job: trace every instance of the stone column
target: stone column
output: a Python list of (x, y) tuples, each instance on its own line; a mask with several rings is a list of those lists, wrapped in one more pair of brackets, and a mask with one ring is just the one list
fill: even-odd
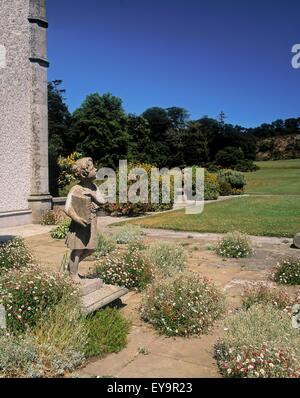
[(49, 193), (48, 158), (48, 96), (47, 91), (49, 63), (47, 59), (46, 34), (48, 24), (46, 18), (46, 0), (30, 0), (29, 14), (30, 32), (31, 37), (30, 42), (31, 82), (32, 89), (31, 96), (31, 189), (30, 196), (28, 200), (32, 211), (32, 220), (34, 224), (40, 222), (41, 214), (45, 211), (51, 209), (52, 202), (52, 198)]

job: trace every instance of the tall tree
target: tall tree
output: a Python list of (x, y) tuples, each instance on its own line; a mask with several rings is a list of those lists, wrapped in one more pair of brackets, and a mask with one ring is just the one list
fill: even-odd
[(168, 113), (165, 109), (157, 107), (153, 107), (148, 109), (141, 115), (148, 121), (151, 131), (152, 135), (152, 140), (162, 140), (165, 138), (168, 128), (172, 126), (171, 125), (168, 115)]
[(169, 121), (170, 126), (166, 133), (166, 142), (168, 146), (169, 150), (168, 167), (182, 167), (185, 165), (184, 154), (183, 150), (184, 146), (185, 132), (188, 126), (189, 114), (187, 110), (183, 108), (179, 107), (172, 107), (166, 109)]
[(209, 161), (209, 137), (208, 130), (207, 132), (200, 121), (191, 121), (189, 124), (187, 129), (185, 130), (184, 139), (183, 151), (185, 163), (187, 166), (198, 165), (203, 165)]
[(58, 196), (58, 184), (57, 186), (58, 172), (57, 159), (59, 155), (68, 155), (72, 150), (73, 144), (70, 135), (70, 127), (71, 115), (65, 102), (63, 95), (66, 91), (61, 88), (62, 82), (61, 80), (56, 80), (48, 83), (48, 111), (49, 133), (49, 185), (50, 193), (54, 196)]
[(133, 114), (129, 114), (127, 120), (128, 131), (129, 135), (128, 150), (128, 160), (132, 162), (152, 163), (152, 148), (150, 136), (151, 136), (151, 132), (149, 124), (147, 120), (141, 116), (137, 116)]
[(65, 102), (63, 95), (65, 92), (65, 90), (61, 88), (62, 82), (61, 80), (56, 80), (48, 83), (48, 110), (49, 132), (49, 152), (55, 157), (59, 157), (57, 156), (67, 154), (70, 152), (70, 148), (67, 147), (70, 145), (69, 139), (71, 115)]
[(77, 150), (88, 156), (92, 156), (96, 162), (108, 167), (117, 167), (119, 159), (126, 159), (129, 139), (129, 135), (127, 129), (127, 117), (122, 106), (122, 100), (108, 93), (101, 95), (97, 93), (88, 96), (79, 109), (74, 112), (72, 120), (72, 131), (76, 136)]

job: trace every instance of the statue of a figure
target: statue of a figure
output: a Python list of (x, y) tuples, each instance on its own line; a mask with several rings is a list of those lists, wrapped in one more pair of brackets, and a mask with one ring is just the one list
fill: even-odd
[(80, 278), (78, 272), (80, 262), (93, 253), (96, 248), (97, 234), (97, 218), (96, 213), (98, 209), (105, 201), (98, 188), (93, 182), (95, 180), (97, 171), (91, 158), (83, 158), (75, 162), (73, 167), (73, 171), (76, 179), (80, 181), (79, 184), (72, 187), (67, 197), (65, 208), (65, 212), (72, 220), (69, 233), (66, 242), (67, 246), (71, 251), (70, 260), (68, 265), (68, 269), (70, 274), (76, 283), (80, 283)]

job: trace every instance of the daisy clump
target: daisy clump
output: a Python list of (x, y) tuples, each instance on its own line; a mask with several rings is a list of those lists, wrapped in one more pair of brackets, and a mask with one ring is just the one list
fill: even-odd
[(253, 254), (253, 250), (250, 238), (245, 234), (238, 232), (233, 232), (225, 235), (218, 243), (216, 247), (216, 253), (222, 257), (231, 258), (244, 258), (249, 257)]
[(26, 268), (35, 263), (35, 260), (31, 252), (31, 251), (25, 243), (24, 239), (17, 237), (4, 243), (0, 243), (0, 275), (10, 270), (15, 270), (22, 269)]
[(300, 259), (294, 258), (286, 258), (277, 264), (277, 267), (273, 275), (273, 279), (274, 281), (284, 285), (300, 285)]
[(66, 296), (71, 300), (77, 301), (78, 291), (74, 286), (70, 278), (62, 274), (49, 274), (40, 270), (36, 265), (29, 268), (20, 270), (12, 270), (4, 274), (0, 280), (0, 304), (4, 305), (7, 315), (7, 322), (8, 330), (13, 333), (23, 333), (27, 329), (35, 326), (42, 313), (49, 312)]
[(154, 279), (154, 271), (152, 265), (149, 260), (145, 257), (141, 251), (135, 248), (126, 252), (113, 252), (106, 256), (105, 258), (98, 261), (96, 269), (97, 276), (101, 278), (105, 283), (125, 287), (131, 290), (141, 291), (146, 288), (149, 283)]
[(290, 315), (282, 310), (276, 308), (271, 304), (266, 305), (253, 305), (247, 310), (242, 310), (238, 313), (227, 318), (225, 322), (224, 334), (221, 340), (215, 345), (215, 355), (220, 372), (224, 377), (237, 378), (296, 378), (300, 377), (300, 335), (299, 330), (293, 329)]
[(211, 328), (216, 320), (219, 319), (225, 310), (224, 297), (217, 287), (209, 280), (205, 278), (201, 278), (193, 274), (181, 274), (181, 275), (171, 279), (159, 281), (152, 285), (150, 287), (146, 293), (141, 309), (141, 315), (142, 319), (150, 323), (161, 333), (168, 336), (194, 336), (207, 333)]

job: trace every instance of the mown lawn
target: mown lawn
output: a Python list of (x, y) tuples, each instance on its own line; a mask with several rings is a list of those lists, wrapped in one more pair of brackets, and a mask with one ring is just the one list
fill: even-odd
[(287, 196), (280, 195), (276, 196), (260, 196), (233, 198), (227, 201), (212, 203), (206, 205), (202, 214), (194, 215), (186, 215), (184, 210), (175, 211), (156, 215), (141, 219), (136, 219), (129, 222), (147, 228), (169, 229), (183, 231), (224, 233), (236, 230), (258, 236), (266, 236), (293, 237), (296, 233), (300, 231), (300, 196)]
[(211, 203), (206, 205), (203, 213), (196, 215), (186, 215), (184, 210), (164, 213), (141, 219), (130, 220), (130, 223), (137, 224), (147, 228), (169, 229), (182, 231), (224, 233), (235, 230), (258, 236), (294, 237), (295, 233), (300, 232), (300, 159), (291, 160), (256, 162), (260, 167), (259, 171), (252, 173), (246, 173), (247, 185), (246, 193), (251, 195), (247, 197), (234, 198), (227, 201)]
[(300, 195), (300, 159), (295, 159), (291, 160), (275, 161), (256, 162), (261, 169), (259, 171), (252, 173), (245, 173), (247, 182), (246, 193), (255, 194), (265, 194), (288, 195)]

